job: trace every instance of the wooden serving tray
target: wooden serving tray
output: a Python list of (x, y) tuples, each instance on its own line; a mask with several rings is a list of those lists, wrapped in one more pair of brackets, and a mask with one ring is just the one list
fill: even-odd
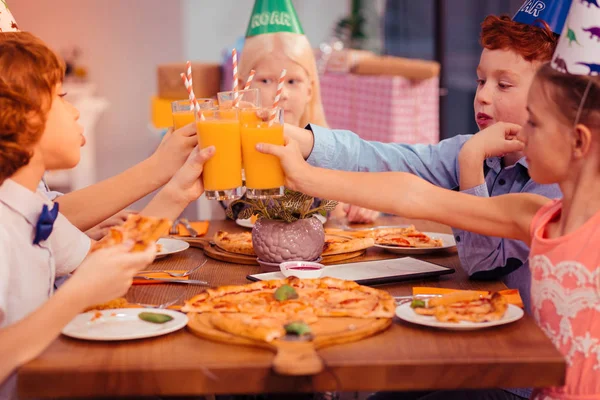
[(278, 339), (269, 343), (237, 336), (214, 328), (210, 320), (210, 314), (188, 313), (189, 322), (187, 326), (190, 331), (200, 337), (211, 340), (231, 344), (264, 348), (276, 353), (273, 362), (273, 368), (275, 372), (281, 375), (299, 376), (314, 375), (320, 373), (324, 367), (323, 361), (317, 353), (318, 349), (330, 346), (357, 341), (376, 334), (387, 329), (392, 323), (392, 318), (372, 318), (368, 319), (354, 318), (321, 318), (311, 326), (313, 333), (312, 340), (292, 340)]
[[(246, 255), (229, 252), (222, 249), (215, 245), (210, 239), (202, 238), (186, 238), (185, 240), (193, 247), (202, 248), (207, 256), (214, 259), (227, 262), (246, 265), (259, 265), (255, 256)], [(365, 255), (366, 249), (357, 251), (327, 256), (323, 256), (321, 263), (325, 265), (328, 265)]]

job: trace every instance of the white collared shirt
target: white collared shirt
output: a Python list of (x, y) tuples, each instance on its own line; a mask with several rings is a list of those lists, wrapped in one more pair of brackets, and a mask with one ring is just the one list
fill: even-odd
[[(48, 239), (34, 246), (35, 227), (45, 203), (51, 210), (54, 204), (39, 192), (35, 193), (8, 178), (0, 187), (0, 329), (16, 323), (41, 306), (52, 295), (55, 278), (70, 273), (78, 267), (89, 252), (91, 243), (90, 238), (74, 226), (60, 212), (55, 222), (52, 232)], [(0, 385), (0, 399), (16, 398), (15, 386), (16, 380), (14, 374)]]
[(37, 190), (42, 193), (50, 200), (55, 201), (58, 197), (63, 195), (63, 193), (56, 191), (50, 190), (46, 182), (45, 178), (44, 176), (40, 182), (39, 182)]

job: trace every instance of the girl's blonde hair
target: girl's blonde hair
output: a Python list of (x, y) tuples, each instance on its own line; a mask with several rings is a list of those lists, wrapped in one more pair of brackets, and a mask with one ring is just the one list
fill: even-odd
[(303, 127), (310, 123), (326, 127), (328, 126), (325, 117), (321, 99), (319, 78), (314, 53), (312, 48), (306, 36), (298, 34), (286, 32), (278, 32), (280, 33), (263, 34), (252, 37), (246, 39), (239, 63), (239, 76), (242, 82), (245, 82), (251, 70), (263, 59), (275, 53), (284, 55), (304, 68), (308, 75), (312, 92), (312, 97), (300, 119), (300, 126)]

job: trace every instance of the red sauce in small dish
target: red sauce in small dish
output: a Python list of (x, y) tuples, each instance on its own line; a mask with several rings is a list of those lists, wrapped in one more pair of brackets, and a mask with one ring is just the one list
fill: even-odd
[(320, 267), (306, 266), (296, 266), (294, 267), (288, 267), (289, 270), (318, 270), (322, 269)]

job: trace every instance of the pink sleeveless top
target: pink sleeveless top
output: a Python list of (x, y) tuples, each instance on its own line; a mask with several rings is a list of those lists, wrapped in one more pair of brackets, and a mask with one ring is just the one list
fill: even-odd
[(561, 387), (555, 387), (534, 391), (532, 398), (536, 400), (585, 400), (600, 399), (600, 212), (596, 214), (576, 231), (558, 238), (544, 238), (548, 223), (561, 215), (562, 203), (559, 199), (541, 208), (534, 218), (531, 226), (532, 240), (530, 258), (530, 266), (532, 277), (531, 294), (533, 314), (538, 324), (565, 358), (567, 363), (566, 384)]

